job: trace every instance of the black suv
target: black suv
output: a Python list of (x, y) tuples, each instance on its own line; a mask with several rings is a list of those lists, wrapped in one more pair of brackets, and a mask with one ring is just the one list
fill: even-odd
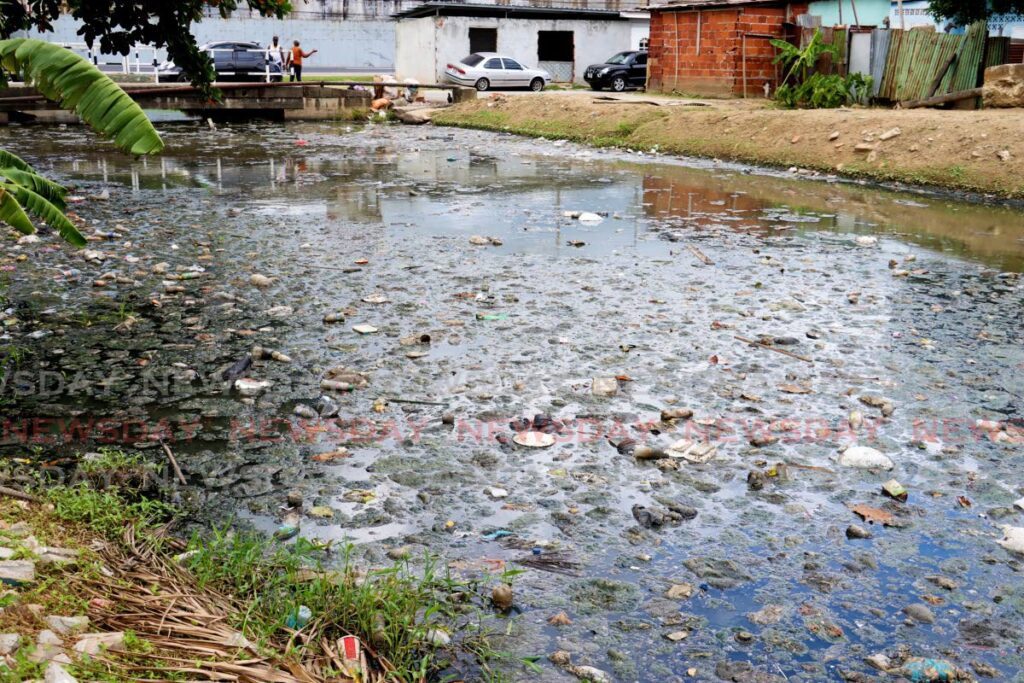
[(604, 63), (587, 66), (584, 78), (593, 90), (608, 88), (619, 93), (629, 87), (642, 87), (646, 84), (648, 52), (644, 51), (628, 51), (615, 54)]
[[(283, 65), (267, 60), (267, 49), (254, 42), (215, 42), (200, 46), (200, 50), (208, 53), (214, 64), (218, 81), (253, 81), (258, 82), (266, 80), (268, 68), (270, 80), (274, 82), (283, 80)], [(167, 61), (158, 68), (159, 79), (167, 81), (185, 81), (180, 69), (172, 61)]]

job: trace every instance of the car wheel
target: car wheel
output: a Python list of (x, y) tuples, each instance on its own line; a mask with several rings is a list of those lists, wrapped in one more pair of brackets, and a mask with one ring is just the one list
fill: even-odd
[(611, 84), (611, 89), (616, 92), (623, 92), (626, 88), (626, 81), (624, 77), (620, 76), (613, 77)]
[(539, 92), (543, 90), (545, 85), (543, 78), (536, 78), (531, 81), (530, 85), (530, 89), (535, 92)]
[(490, 86), (490, 81), (486, 78), (481, 78), (474, 84), (477, 91), (483, 92), (488, 90)]

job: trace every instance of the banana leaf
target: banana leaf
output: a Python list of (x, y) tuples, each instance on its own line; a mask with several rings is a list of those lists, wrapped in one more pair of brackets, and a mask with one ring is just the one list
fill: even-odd
[(67, 189), (55, 182), (49, 180), (33, 172), (15, 168), (5, 168), (0, 165), (0, 176), (18, 185), (25, 187), (42, 196), (59, 209), (63, 211), (66, 207), (65, 198), (67, 194)]
[[(37, 39), (15, 38), (0, 41), (0, 64), (10, 72), (21, 74), (26, 82), (37, 88), (45, 97), (59, 103), (62, 107), (78, 114), (82, 120), (102, 134), (112, 139), (120, 149), (134, 155), (158, 154), (164, 147), (163, 141), (141, 108), (113, 81), (84, 58), (61, 46)], [(5, 166), (13, 166), (1, 157), (0, 162)]]
[(7, 191), (4, 187), (0, 187), (0, 221), (12, 226), (20, 232), (24, 234), (31, 234), (35, 232), (35, 228), (31, 221), (13, 194)]
[[(13, 195), (19, 205), (30, 213), (37, 216), (52, 228), (58, 231), (63, 239), (74, 246), (84, 247), (87, 241), (60, 209), (41, 195), (23, 186), (8, 183), (3, 186), (7, 196)], [(16, 228), (25, 232), (21, 227), (15, 224)]]

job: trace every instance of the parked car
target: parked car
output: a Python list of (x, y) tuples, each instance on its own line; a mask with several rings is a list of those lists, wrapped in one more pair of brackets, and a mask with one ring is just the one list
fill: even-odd
[(587, 66), (583, 77), (593, 90), (608, 88), (619, 93), (629, 87), (642, 87), (646, 86), (648, 52), (644, 51), (626, 51), (615, 54), (604, 63)]
[(550, 74), (545, 71), (526, 67), (516, 60), (506, 56), (488, 52), (472, 53), (458, 62), (446, 64), (445, 79), (459, 85), (474, 87), (479, 91), (485, 91), (491, 88), (504, 88), (527, 87), (534, 91), (541, 91), (552, 79)]
[[(218, 81), (265, 81), (268, 62), (265, 49), (255, 42), (216, 42), (202, 45), (199, 49), (208, 53), (214, 64)], [(171, 61), (167, 61), (158, 67), (159, 80), (184, 80), (180, 69)], [(281, 81), (283, 77), (283, 70), (280, 64), (269, 62), (270, 81)]]

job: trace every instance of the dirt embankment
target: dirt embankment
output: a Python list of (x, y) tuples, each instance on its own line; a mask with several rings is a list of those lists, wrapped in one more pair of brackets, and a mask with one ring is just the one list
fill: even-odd
[(1006, 197), (1024, 198), (1024, 109), (973, 111), (858, 109), (822, 110), (782, 110), (729, 101), (694, 102), (660, 99), (656, 105), (640, 101), (602, 102), (585, 95), (548, 94), (537, 96), (497, 96), (459, 105), (433, 116), (434, 123), (572, 140), (602, 146), (619, 146), (646, 150), (656, 146), (662, 152), (733, 160), (750, 164), (805, 168), (848, 176), (995, 194)]

